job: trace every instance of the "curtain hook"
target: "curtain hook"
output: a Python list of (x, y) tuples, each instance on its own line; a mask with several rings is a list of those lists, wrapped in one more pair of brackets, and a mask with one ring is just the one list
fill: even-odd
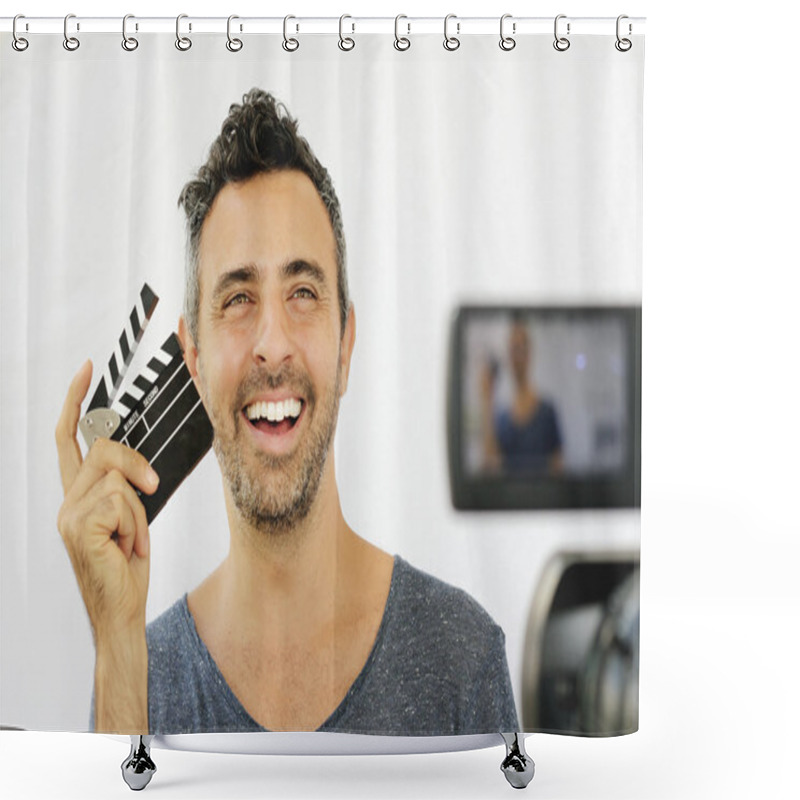
[[(399, 21), (402, 19), (407, 19), (407, 15), (401, 14), (395, 18), (394, 34), (395, 36), (394, 47), (399, 51), (403, 51), (408, 50), (411, 45), (411, 42), (409, 38), (399, 36)], [(407, 22), (408, 34), (410, 34), (410, 23)]]
[(227, 35), (226, 48), (231, 52), (237, 52), (241, 50), (243, 46), (243, 43), (241, 39), (232, 37), (231, 32), (231, 25), (232, 21), (240, 18), (236, 15), (230, 15), (227, 20), (226, 35)]
[(188, 18), (188, 14), (179, 14), (176, 19), (176, 40), (175, 45), (178, 50), (185, 51), (191, 48), (192, 44), (192, 40), (187, 36), (182, 36), (180, 30), (180, 23), (182, 19)]
[[(128, 14), (123, 17), (122, 28), (122, 40), (121, 47), (127, 51), (131, 52), (137, 49), (139, 44), (138, 39), (127, 35), (127, 21), (134, 18), (133, 14)], [(136, 26), (136, 30), (138, 30), (138, 23)]]
[[(500, 20), (500, 39), (499, 46), (502, 50), (507, 51), (513, 50), (516, 45), (516, 41), (513, 37), (505, 35), (504, 30), (505, 19), (512, 19), (512, 14), (503, 14)], [(512, 23), (512, 33), (516, 33), (516, 27), (515, 23)]]
[[(624, 19), (629, 19), (628, 15), (620, 15), (616, 21), (616, 37), (615, 48), (621, 52), (626, 52), (630, 50), (632, 46), (631, 40), (627, 38), (621, 38), (620, 34), (621, 22)], [(632, 26), (629, 22), (628, 27), (628, 34), (632, 34)]]
[[(455, 36), (452, 37), (448, 35), (448, 30), (449, 20), (457, 18), (455, 14), (449, 14), (445, 17), (444, 24), (444, 38), (443, 47), (449, 51), (456, 51), (460, 46), (460, 40)], [(460, 23), (456, 22), (456, 34), (460, 33)]]
[(77, 50), (80, 45), (79, 39), (68, 35), (68, 21), (75, 18), (76, 14), (67, 14), (64, 19), (64, 39), (63, 46), (66, 50), (71, 51)]
[[(299, 43), (298, 39), (292, 37), (288, 37), (288, 21), (296, 19), (297, 18), (291, 15), (287, 15), (284, 19), (283, 28), (283, 39), (282, 48), (288, 52), (295, 52), (299, 47)], [(299, 26), (297, 26), (295, 31), (299, 31)]]
[[(553, 44), (554, 48), (560, 52), (563, 52), (569, 49), (571, 42), (565, 37), (559, 36), (558, 28), (560, 19), (567, 19), (567, 15), (560, 14), (555, 17), (554, 26), (554, 37), (555, 39)], [(570, 23), (567, 21), (566, 30), (566, 34), (570, 35)]]
[(21, 52), (27, 49), (29, 45), (29, 43), (27, 39), (18, 35), (17, 30), (17, 23), (19, 19), (25, 19), (24, 15), (18, 14), (13, 18), (12, 31), (12, 48), (18, 52)]
[[(346, 51), (352, 50), (355, 46), (355, 42), (353, 38), (343, 36), (343, 24), (345, 19), (352, 19), (351, 15), (345, 14), (339, 18), (339, 40), (338, 45), (341, 50)], [(355, 33), (355, 23), (352, 23), (352, 33)]]

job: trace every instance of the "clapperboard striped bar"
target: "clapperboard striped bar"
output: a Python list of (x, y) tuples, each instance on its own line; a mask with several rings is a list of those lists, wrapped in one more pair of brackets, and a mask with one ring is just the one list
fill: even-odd
[(132, 447), (145, 456), (159, 476), (159, 488), (153, 496), (139, 493), (150, 523), (172, 494), (210, 448), (213, 438), (213, 430), (187, 367), (176, 334), (171, 334), (161, 347), (161, 358), (152, 358), (147, 367), (158, 376), (150, 389), (123, 420), (111, 438)]
[(140, 293), (139, 298), (131, 311), (128, 321), (121, 334), (103, 375), (88, 406), (88, 411), (100, 407), (111, 408), (117, 393), (148, 323), (154, 312), (159, 299), (146, 282)]
[(86, 413), (79, 425), (89, 447), (100, 435), (125, 444), (143, 454), (159, 475), (159, 488), (153, 496), (138, 493), (146, 510), (148, 522), (153, 520), (169, 498), (211, 447), (213, 430), (185, 363), (177, 336), (173, 333), (166, 339), (157, 355), (150, 359), (143, 372), (135, 377), (125, 391), (119, 394), (129, 365), (159, 299), (146, 283), (99, 382)]

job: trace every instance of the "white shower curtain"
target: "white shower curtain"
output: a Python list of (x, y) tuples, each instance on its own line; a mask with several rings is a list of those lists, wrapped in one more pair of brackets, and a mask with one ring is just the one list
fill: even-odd
[[(517, 708), (522, 711), (524, 649), (530, 602), (545, 564), (556, 551), (638, 552), (639, 509), (457, 512), (450, 501), (446, 436), (448, 338), (454, 313), (460, 305), (641, 305), (641, 198), (643, 37), (627, 53), (616, 50), (613, 24), (606, 35), (572, 35), (569, 51), (557, 52), (551, 35), (520, 36), (513, 51), (500, 50), (497, 36), (465, 36), (458, 51), (446, 52), (440, 35), (414, 35), (409, 51), (397, 52), (389, 35), (359, 35), (351, 53), (339, 50), (336, 35), (302, 37), (299, 52), (286, 53), (275, 36), (245, 36), (241, 52), (228, 52), (224, 34), (196, 36), (188, 52), (178, 52), (172, 33), (140, 35), (136, 52), (123, 51), (119, 35), (85, 34), (77, 51), (66, 52), (59, 35), (32, 37), (27, 52), (15, 52), (6, 33), (0, 43), (1, 230), (0, 253), (2, 571), (1, 723), (31, 729), (86, 730), (88, 723), (94, 659), (90, 626), (55, 522), (62, 498), (53, 433), (69, 380), (87, 357), (102, 366), (144, 281), (162, 298), (146, 336), (154, 345), (175, 329), (182, 302), (184, 233), (176, 197), (201, 162), (229, 107), (253, 86), (268, 89), (287, 105), (334, 180), (342, 205), (357, 336), (349, 387), (340, 412), (335, 449), (342, 506), (349, 524), (368, 540), (472, 594), (503, 628)], [(148, 620), (205, 577), (227, 552), (227, 527), (216, 461), (209, 455), (182, 486), (153, 525)]]

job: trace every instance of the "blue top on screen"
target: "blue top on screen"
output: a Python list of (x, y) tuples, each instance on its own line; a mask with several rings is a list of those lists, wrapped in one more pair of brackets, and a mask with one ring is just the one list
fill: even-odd
[(509, 410), (502, 410), (496, 415), (495, 428), (497, 442), (502, 453), (504, 470), (514, 473), (544, 473), (548, 472), (550, 457), (562, 448), (562, 439), (555, 408), (548, 401), (540, 400), (537, 408), (530, 420), (520, 426), (513, 420)]

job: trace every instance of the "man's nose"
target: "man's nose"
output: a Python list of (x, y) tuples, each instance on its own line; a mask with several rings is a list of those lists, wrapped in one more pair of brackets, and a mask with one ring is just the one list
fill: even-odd
[(294, 345), (291, 328), (291, 322), (283, 302), (278, 297), (263, 302), (259, 318), (257, 331), (253, 349), (253, 356), (254, 360), (272, 369), (277, 369), (294, 354)]

